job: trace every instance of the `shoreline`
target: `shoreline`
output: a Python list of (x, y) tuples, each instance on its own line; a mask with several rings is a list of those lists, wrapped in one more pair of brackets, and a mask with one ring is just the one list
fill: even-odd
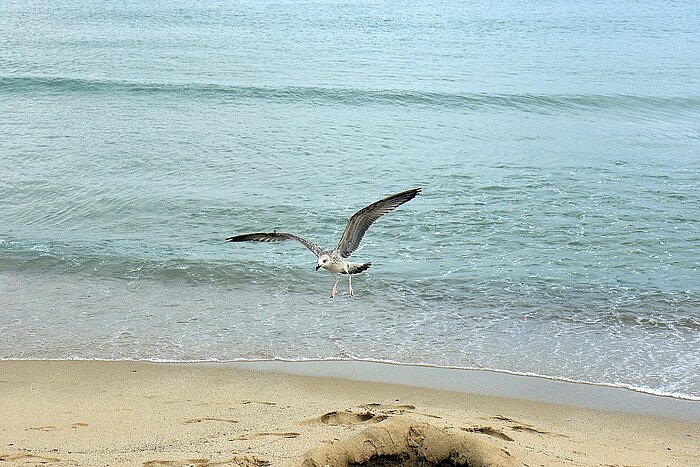
[[(445, 465), (457, 465), (468, 458), (475, 465), (505, 466), (526, 465), (698, 465), (700, 461), (700, 423), (680, 417), (584, 408), (554, 403), (419, 386), (456, 384), (485, 391), (530, 391), (551, 399), (549, 383), (499, 375), (469, 372), (453, 381), (434, 369), (406, 368), (361, 362), (320, 362), (187, 363), (157, 363), (126, 361), (23, 361), (0, 361), (0, 407), (6, 408), (0, 423), (0, 465), (130, 465), (147, 467), (196, 465), (273, 466), (324, 466), (369, 465), (373, 455), (413, 460), (417, 456), (458, 456)], [(585, 387), (579, 397), (628, 399), (636, 393)], [(569, 392), (572, 383), (555, 382), (559, 392)], [(359, 380), (372, 377), (396, 380), (389, 382)], [(419, 465), (438, 465), (438, 461), (427, 462)]]
[(529, 401), (565, 405), (579, 408), (668, 417), (700, 423), (700, 400), (667, 394), (658, 394), (624, 386), (563, 379), (541, 375), (522, 374), (505, 370), (443, 367), (435, 365), (361, 360), (322, 359), (316, 360), (288, 360), (284, 359), (217, 361), (187, 361), (78, 359), (6, 359), (1, 362), (65, 362), (144, 363), (162, 365), (206, 365), (237, 368), (248, 370), (314, 377), (327, 377), (361, 382), (397, 384), (412, 387), (450, 391), (487, 396), (504, 397)]

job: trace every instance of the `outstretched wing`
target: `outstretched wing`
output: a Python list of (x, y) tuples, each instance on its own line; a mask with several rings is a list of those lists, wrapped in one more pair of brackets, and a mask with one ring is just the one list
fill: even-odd
[(416, 188), (395, 194), (373, 203), (356, 212), (350, 219), (338, 244), (337, 249), (341, 256), (345, 258), (349, 257), (358, 247), (366, 231), (378, 218), (410, 200), (414, 198), (421, 190), (421, 188)]
[(318, 245), (299, 236), (289, 233), (271, 232), (273, 233), (255, 233), (233, 236), (226, 239), (226, 241), (232, 242), (251, 241), (265, 242), (269, 243), (278, 242), (286, 240), (296, 240), (305, 246), (314, 253), (317, 257), (324, 253)]

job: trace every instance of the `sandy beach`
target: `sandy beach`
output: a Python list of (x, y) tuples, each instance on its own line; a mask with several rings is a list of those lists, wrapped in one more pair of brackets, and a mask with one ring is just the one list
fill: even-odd
[(259, 365), (199, 364), (161, 364), (134, 362), (0, 361), (0, 465), (162, 466), (211, 465), (256, 466), (407, 466), (420, 465), (547, 466), (558, 465), (671, 466), (700, 464), (700, 431), (695, 402), (672, 401), (667, 416), (593, 409), (506, 397), (328, 377), (314, 377), (279, 371), (283, 364), (262, 372)]

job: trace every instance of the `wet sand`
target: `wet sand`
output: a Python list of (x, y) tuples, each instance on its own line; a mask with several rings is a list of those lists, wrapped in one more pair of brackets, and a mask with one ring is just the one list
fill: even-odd
[[(488, 375), (450, 383), (453, 374), (426, 369), (343, 362), (309, 365), (274, 362), (250, 364), (160, 364), (136, 362), (0, 361), (0, 465), (10, 465), (249, 466), (444, 465), (638, 465), (700, 465), (700, 425), (697, 402), (641, 395), (628, 391), (499, 375), (494, 380)], [(382, 378), (402, 385), (379, 382)]]

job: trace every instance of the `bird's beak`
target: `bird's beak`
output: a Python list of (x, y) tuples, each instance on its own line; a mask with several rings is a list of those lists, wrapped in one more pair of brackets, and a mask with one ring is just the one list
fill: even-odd
[(320, 264), (316, 266), (315, 269), (317, 271), (319, 270), (317, 269), (321, 268), (321, 266)]

